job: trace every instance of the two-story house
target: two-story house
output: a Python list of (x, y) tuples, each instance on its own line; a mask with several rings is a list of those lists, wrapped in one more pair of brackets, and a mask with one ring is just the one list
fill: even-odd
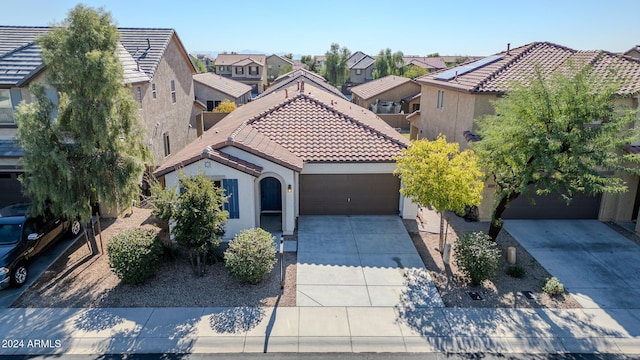
[(267, 86), (267, 72), (265, 71), (266, 61), (266, 56), (262, 54), (219, 54), (215, 61), (216, 67), (216, 74), (235, 80), (248, 85), (252, 87), (252, 93), (255, 95), (261, 94)]
[[(469, 148), (469, 141), (483, 141), (478, 137), (475, 120), (485, 115), (494, 113), (492, 102), (505, 94), (509, 89), (509, 84), (515, 81), (522, 82), (533, 76), (537, 66), (545, 75), (569, 66), (591, 66), (597, 76), (608, 77), (615, 72), (625, 79), (627, 85), (619, 90), (617, 103), (637, 110), (640, 97), (640, 60), (604, 51), (580, 51), (547, 42), (535, 42), (502, 52), (443, 71), (425, 75), (416, 79), (421, 85), (421, 110), (407, 117), (411, 123), (411, 139), (422, 138), (433, 140), (440, 134), (446, 135), (448, 141), (459, 142), (461, 149)], [(637, 176), (625, 176), (630, 192), (622, 194), (606, 194), (599, 196), (576, 195), (568, 207), (564, 201), (553, 196), (534, 196), (536, 205), (532, 205), (525, 196), (516, 199), (504, 213), (503, 218), (546, 218), (567, 219), (585, 218), (622, 221), (636, 220), (640, 203), (638, 188), (639, 180)], [(487, 183), (482, 204), (479, 208), (480, 220), (489, 220), (493, 198), (492, 183)]]
[(365, 83), (369, 81), (373, 80), (373, 75), (375, 60), (374, 58), (360, 51), (356, 51), (347, 61), (347, 66), (349, 70), (349, 78), (348, 82), (350, 86), (354, 86)]
[(267, 80), (270, 85), (278, 76), (287, 73), (293, 70), (295, 65), (294, 61), (286, 57), (280, 56), (276, 54), (272, 54), (266, 58), (267, 70)]
[(428, 71), (429, 73), (448, 68), (446, 64), (441, 57), (432, 57), (410, 56), (404, 56), (403, 61), (405, 66), (416, 66), (424, 69)]
[[(153, 168), (160, 165), (175, 152), (183, 148), (196, 137), (195, 117), (199, 110), (194, 105), (193, 75), (197, 72), (174, 29), (119, 28), (121, 38), (117, 54), (124, 68), (123, 85), (131, 89), (132, 95), (139, 104), (139, 113), (146, 131), (145, 143), (153, 157), (149, 167)], [(32, 101), (28, 86), (35, 82), (45, 84), (48, 96), (55, 104), (59, 98), (55, 89), (47, 86), (47, 70), (41, 58), (41, 49), (37, 42), (37, 38), (50, 32), (50, 27), (30, 27), (0, 26), (0, 190), (0, 205), (23, 200), (17, 178), (22, 172), (19, 162), (22, 152), (15, 139), (17, 130), (14, 112), (20, 101)]]

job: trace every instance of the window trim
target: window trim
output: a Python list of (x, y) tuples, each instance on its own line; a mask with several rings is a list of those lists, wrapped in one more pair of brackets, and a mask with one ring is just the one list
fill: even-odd
[(163, 133), (163, 138), (164, 152), (164, 156), (166, 157), (170, 155), (171, 155), (171, 150), (169, 132), (167, 131)]
[(244, 75), (244, 67), (238, 66), (236, 67), (235, 68), (235, 74), (238, 75)]
[(11, 121), (4, 121), (0, 122), (0, 126), (7, 126), (16, 125), (16, 121), (14, 113), (14, 100), (12, 96), (12, 90), (10, 89), (0, 89), (1, 90), (5, 90), (8, 96), (7, 100), (9, 106), (7, 107), (2, 107), (2, 109), (8, 109), (8, 113), (9, 115), (8, 119), (13, 120)]
[(444, 100), (445, 94), (444, 90), (438, 90), (437, 99), (436, 109), (441, 110), (443, 110), (444, 106)]

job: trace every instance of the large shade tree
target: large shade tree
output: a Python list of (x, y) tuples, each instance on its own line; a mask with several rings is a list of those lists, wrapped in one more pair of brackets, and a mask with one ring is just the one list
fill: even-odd
[(495, 182), (495, 201), (489, 231), (489, 235), (495, 240), (503, 225), (501, 217), (511, 202), (522, 195), (528, 197), (532, 194), (558, 196), (569, 203), (576, 194), (620, 193), (627, 190), (627, 184), (618, 174), (625, 173), (638, 173), (638, 156), (624, 152), (624, 146), (637, 140), (637, 132), (627, 127), (636, 117), (634, 111), (616, 105), (617, 84), (604, 82), (601, 73), (598, 77), (587, 67), (582, 69), (568, 68), (566, 72), (544, 76), (539, 69), (528, 85), (514, 84), (505, 96), (494, 102), (495, 114), (486, 116), (477, 121), (482, 140), (473, 144), (472, 148), (478, 153), (483, 167), (490, 179)]
[(25, 174), (22, 180), (24, 190), (32, 202), (32, 212), (42, 213), (47, 206), (55, 213), (71, 218), (78, 218), (88, 221), (91, 215), (92, 204), (98, 201), (110, 207), (129, 206), (137, 194), (147, 152), (143, 144), (143, 135), (137, 113), (137, 105), (130, 90), (123, 84), (123, 69), (116, 54), (119, 41), (119, 34), (108, 12), (78, 5), (69, 12), (66, 20), (54, 28), (49, 34), (38, 39), (42, 52), (42, 57), (48, 71), (48, 85), (57, 90), (58, 106), (53, 103), (42, 85), (35, 84), (30, 87), (34, 101), (28, 104), (23, 102), (17, 109), (18, 138), (25, 154), (21, 161)]
[(344, 84), (348, 76), (347, 60), (351, 57), (351, 53), (349, 49), (345, 47), (340, 47), (340, 45), (336, 43), (332, 43), (329, 52), (328, 50), (325, 54), (324, 76), (330, 84), (338, 87)]
[(460, 152), (459, 143), (447, 143), (445, 135), (440, 135), (436, 140), (432, 141), (424, 139), (412, 142), (410, 146), (396, 159), (397, 167), (395, 174), (401, 178), (403, 186), (400, 191), (404, 195), (419, 205), (433, 207), (440, 215), (440, 242), (439, 250), (443, 252), (445, 243), (444, 230), (445, 219), (444, 215), (446, 211), (453, 211), (457, 213), (464, 213), (467, 207), (480, 205), (483, 186), (483, 174), (479, 168), (477, 157), (473, 151), (468, 149)]
[(381, 78), (390, 75), (394, 75), (403, 76), (405, 71), (404, 58), (404, 54), (400, 51), (396, 51), (394, 54), (390, 48), (386, 48), (385, 50), (380, 50), (375, 60), (373, 74), (374, 78)]

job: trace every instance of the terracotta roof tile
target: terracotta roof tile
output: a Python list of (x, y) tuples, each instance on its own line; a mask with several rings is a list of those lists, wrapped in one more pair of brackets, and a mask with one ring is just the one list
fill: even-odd
[(247, 85), (235, 80), (225, 77), (208, 72), (206, 73), (197, 74), (193, 76), (194, 81), (231, 96), (237, 98), (251, 91), (251, 86)]
[[(495, 61), (467, 72), (450, 79), (438, 79), (439, 72), (425, 75), (417, 79), (418, 83), (440, 86), (475, 93), (503, 93), (508, 90), (509, 84), (515, 81), (525, 84), (534, 75), (537, 65), (545, 75), (558, 71), (565, 71), (572, 66), (579, 67), (591, 65), (594, 72), (610, 79), (612, 69), (617, 72), (617, 80), (623, 84), (619, 94), (632, 94), (640, 92), (640, 60), (634, 59), (600, 50), (588, 51), (579, 51), (551, 43), (545, 42), (536, 42), (496, 54), (502, 57)], [(460, 66), (473, 66), (473, 61)]]
[(223, 66), (230, 65), (243, 66), (248, 64), (254, 62), (260, 65), (265, 66), (266, 62), (266, 55), (262, 54), (219, 54), (216, 59), (214, 63), (218, 66)]
[(303, 163), (316, 162), (392, 162), (410, 142), (370, 111), (361, 108), (344, 99), (308, 84), (304, 93), (297, 92), (295, 87), (288, 89), (289, 98), (284, 96), (286, 91), (282, 90), (260, 98), (235, 110), (195, 141), (167, 160), (155, 173), (164, 174), (201, 154), (204, 149), (218, 150), (224, 153), (226, 147), (235, 147), (294, 170), (301, 171)]

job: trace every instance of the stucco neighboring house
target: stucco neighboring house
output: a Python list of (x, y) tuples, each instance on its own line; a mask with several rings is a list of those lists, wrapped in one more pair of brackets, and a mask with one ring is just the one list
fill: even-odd
[(421, 87), (416, 81), (400, 76), (390, 75), (351, 88), (352, 96), (352, 102), (360, 106), (368, 109), (377, 114), (409, 113), (410, 109), (407, 103), (403, 102), (405, 98), (411, 98), (420, 93)]
[[(614, 69), (625, 81), (625, 86), (620, 89), (618, 103), (637, 110), (640, 91), (640, 60), (600, 50), (581, 51), (546, 42), (534, 42), (502, 52), (440, 72), (425, 75), (416, 79), (421, 85), (421, 104), (419, 112), (408, 115), (411, 125), (411, 139), (424, 138), (433, 140), (440, 134), (446, 135), (448, 141), (458, 142), (462, 150), (469, 147), (468, 141), (479, 141), (475, 119), (494, 112), (491, 102), (502, 96), (509, 88), (509, 84), (514, 81), (525, 82), (532, 77), (537, 65), (545, 75), (572, 66), (592, 65), (594, 73), (605, 77), (610, 75), (609, 70)], [(585, 218), (605, 220), (626, 221), (636, 220), (640, 203), (637, 176), (624, 175), (630, 191), (620, 195), (587, 196), (578, 194), (568, 207), (564, 201), (553, 196), (535, 197), (536, 206), (531, 205), (528, 199), (522, 196), (514, 201), (504, 214), (503, 218), (547, 218), (566, 219)], [(485, 189), (484, 198), (478, 212), (481, 220), (489, 220), (493, 196), (493, 185), (489, 182)]]
[(211, 73), (202, 73), (193, 76), (194, 82), (195, 99), (205, 104), (207, 112), (219, 105), (222, 101), (227, 100), (234, 102), (239, 106), (248, 103), (251, 99), (251, 86), (242, 83), (229, 78), (224, 77), (220, 75)]
[(224, 76), (248, 85), (252, 87), (252, 93), (256, 95), (263, 92), (267, 84), (266, 57), (264, 54), (219, 54), (216, 59), (216, 74)]
[(158, 169), (155, 174), (163, 179), (167, 187), (179, 186), (178, 171), (191, 175), (203, 173), (225, 189), (230, 198), (225, 208), (230, 214), (225, 237), (230, 238), (243, 229), (260, 226), (266, 216), (279, 216), (283, 235), (294, 234), (297, 216), (317, 214), (392, 214), (415, 219), (417, 207), (399, 193), (400, 181), (393, 173), (396, 167), (394, 159), (409, 144), (407, 140), (372, 113), (356, 106), (345, 99), (308, 83), (302, 92), (295, 85), (261, 97), (237, 109)]
[[(270, 86), (261, 96), (265, 96), (279, 90), (289, 88), (294, 85), (299, 86), (305, 86), (301, 84), (311, 84), (326, 91), (330, 92), (340, 97), (345, 98), (341, 91), (327, 82), (323, 77), (311, 71), (304, 69), (298, 69), (282, 75), (275, 79), (275, 81)], [(300, 91), (298, 87), (296, 91)]]
[(417, 66), (421, 68), (426, 69), (429, 73), (448, 68), (446, 64), (441, 57), (436, 57), (406, 56), (402, 58), (405, 66)]
[(266, 58), (267, 70), (267, 82), (271, 83), (279, 76), (285, 73), (292, 71), (294, 67), (294, 61), (290, 59), (276, 54), (272, 54)]
[(373, 75), (375, 60), (374, 58), (360, 51), (358, 51), (350, 56), (347, 62), (347, 66), (349, 70), (349, 78), (348, 80), (349, 86), (353, 86), (365, 83), (374, 79)]
[[(150, 167), (158, 166), (175, 152), (196, 138), (195, 117), (199, 110), (194, 105), (193, 77), (195, 69), (175, 30), (167, 29), (119, 28), (121, 38), (117, 54), (124, 68), (123, 85), (131, 89), (132, 95), (139, 104), (139, 113), (146, 131), (145, 143), (153, 157)], [(44, 84), (49, 98), (57, 105), (58, 98), (56, 90), (47, 86), (47, 70), (41, 58), (41, 47), (36, 43), (36, 38), (52, 31), (50, 27), (30, 27), (0, 26), (0, 190), (0, 204), (23, 200), (17, 178), (22, 172), (19, 162), (22, 152), (15, 140), (17, 129), (13, 112), (21, 101), (32, 102), (28, 87), (35, 82)]]
[(626, 51), (623, 55), (636, 58), (640, 58), (640, 45), (637, 45), (632, 48)]
[(326, 56), (322, 55), (316, 55), (315, 57), (314, 55), (315, 69), (319, 71), (324, 67), (326, 59)]
[(205, 65), (208, 72), (213, 72), (214, 70), (215, 64), (215, 60), (211, 55), (207, 54), (191, 54), (191, 56), (203, 62), (204, 66)]

